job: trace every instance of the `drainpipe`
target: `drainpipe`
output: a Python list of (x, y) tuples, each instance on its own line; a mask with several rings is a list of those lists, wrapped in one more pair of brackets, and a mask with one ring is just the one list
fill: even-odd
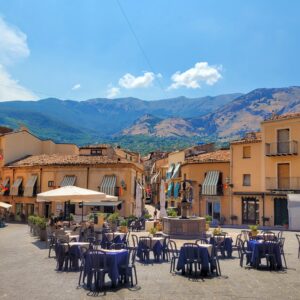
[(265, 193), (262, 194), (263, 206), (263, 226), (265, 226)]
[[(43, 169), (41, 167), (40, 169), (40, 192), (42, 192), (42, 173)], [(39, 213), (39, 205), (41, 205), (37, 203), (38, 211)], [(35, 207), (34, 209), (34, 214), (35, 212)], [(50, 216), (52, 212), (51, 210), (50, 214)], [(52, 206), (51, 209), (52, 211)]]
[(233, 214), (232, 212), (233, 206), (233, 202), (232, 204), (233, 199), (232, 192), (232, 186), (233, 182), (232, 184), (233, 174), (233, 147), (230, 147), (230, 155), (231, 153), (230, 158), (230, 181), (228, 185), (229, 185), (230, 201), (230, 218)]

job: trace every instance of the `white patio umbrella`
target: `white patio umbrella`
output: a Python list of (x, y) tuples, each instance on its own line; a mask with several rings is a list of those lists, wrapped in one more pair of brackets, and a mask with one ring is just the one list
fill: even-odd
[[(107, 195), (104, 193), (82, 188), (75, 186), (65, 186), (63, 187), (37, 194), (37, 202), (64, 202), (69, 201), (74, 203), (88, 202), (92, 202), (104, 200), (107, 200)], [(108, 197), (112, 197), (114, 196), (110, 196)]]
[(88, 203), (91, 202), (95, 205), (99, 204), (103, 201), (118, 201), (118, 197), (107, 195), (104, 193), (82, 188), (75, 186), (65, 186), (60, 188), (59, 188), (41, 193), (37, 194), (37, 202), (63, 202), (82, 203), (82, 220), (83, 218), (83, 209), (84, 203)]
[(8, 204), (4, 202), (0, 202), (0, 207), (2, 207), (6, 209), (8, 209), (13, 206), (10, 204)]
[(167, 216), (167, 213), (165, 207), (166, 200), (165, 193), (165, 181), (163, 180), (161, 180), (160, 191), (160, 213), (159, 217), (162, 218)]

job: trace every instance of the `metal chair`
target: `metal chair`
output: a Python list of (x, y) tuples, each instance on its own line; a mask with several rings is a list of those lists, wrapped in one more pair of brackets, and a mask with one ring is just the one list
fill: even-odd
[(248, 230), (241, 230), (242, 238), (245, 240), (243, 241), (248, 240), (249, 240), (249, 234), (252, 233)]
[(137, 235), (133, 234), (131, 234), (132, 241), (133, 243), (133, 247), (137, 248), (138, 247), (139, 239)]
[(168, 243), (167, 248), (168, 246), (168, 250), (170, 257), (171, 262), (170, 269), (170, 274), (172, 271), (175, 272), (175, 268), (176, 260), (178, 260), (179, 256), (179, 249), (178, 251), (177, 246), (174, 240), (169, 240)]
[(107, 259), (106, 252), (105, 252), (101, 250), (93, 250), (88, 253), (91, 264), (91, 267), (89, 271), (89, 272), (93, 282), (93, 278), (94, 280), (94, 289), (97, 290), (102, 290), (105, 285), (105, 274), (108, 273), (107, 264)]
[(267, 262), (267, 266), (271, 271), (271, 269), (275, 269), (277, 265), (277, 262), (275, 252), (275, 248), (278, 243), (270, 240), (263, 243), (263, 257), (265, 257)]
[(296, 234), (296, 237), (298, 241), (298, 259), (300, 256), (300, 234)]
[(129, 251), (127, 259), (126, 265), (122, 265), (120, 266), (121, 272), (121, 281), (125, 276), (125, 281), (127, 282), (129, 277), (131, 280), (131, 285), (133, 288), (133, 274), (135, 275), (136, 285), (138, 284), (137, 275), (135, 263), (137, 251), (137, 248), (133, 247), (128, 247), (128, 251)]
[(243, 239), (242, 238), (242, 234), (241, 233), (237, 235), (235, 242), (236, 243), (232, 245), (232, 249), (233, 251), (237, 251), (238, 253), (239, 259), (240, 257), (240, 245), (239, 240)]
[(240, 254), (240, 267), (243, 267), (244, 256), (246, 256), (246, 258), (252, 256), (252, 253), (254, 253), (250, 250), (248, 250), (248, 242), (247, 240), (243, 241), (242, 239), (238, 239), (239, 248)]
[(263, 237), (264, 241), (276, 241), (277, 237), (276, 239), (276, 234), (274, 232), (270, 231), (264, 231), (263, 233)]
[(284, 260), (286, 270), (287, 268), (287, 264), (286, 262), (284, 248), (285, 238), (281, 238), (283, 237), (279, 238), (278, 239), (279, 246), (280, 248), (280, 254), (283, 258)]
[(139, 239), (139, 246), (141, 247), (142, 255), (142, 260), (147, 262), (148, 264), (150, 261), (150, 254), (152, 247), (152, 239), (151, 237), (141, 236)]
[(199, 245), (204, 244), (209, 244), (208, 240), (204, 238), (199, 238), (201, 239), (198, 239), (194, 242)]
[(185, 253), (186, 262), (185, 264), (187, 267), (186, 271), (188, 271), (189, 277), (192, 273), (194, 267), (194, 273), (196, 277), (197, 275), (198, 268), (201, 273), (201, 263), (202, 263), (200, 255), (200, 246), (194, 243), (184, 243), (183, 247), (184, 255)]

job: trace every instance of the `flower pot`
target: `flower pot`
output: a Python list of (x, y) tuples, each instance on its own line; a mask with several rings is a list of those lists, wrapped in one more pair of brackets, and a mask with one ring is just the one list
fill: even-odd
[(42, 241), (46, 241), (47, 239), (47, 234), (46, 229), (40, 229), (40, 233), (39, 234), (41, 242)]
[(210, 224), (208, 223), (206, 223), (205, 230), (208, 231), (209, 231), (210, 227)]
[(258, 232), (256, 229), (255, 231), (251, 231), (251, 236), (253, 237), (257, 236)]
[(123, 233), (127, 233), (128, 231), (128, 227), (126, 226), (120, 226), (119, 229), (119, 231)]

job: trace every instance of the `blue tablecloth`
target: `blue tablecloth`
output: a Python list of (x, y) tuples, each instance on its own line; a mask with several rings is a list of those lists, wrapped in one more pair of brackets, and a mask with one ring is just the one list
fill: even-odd
[[(116, 286), (119, 278), (119, 275), (121, 275), (121, 271), (120, 266), (122, 265), (126, 265), (128, 257), (128, 250), (123, 249), (123, 250), (114, 251), (112, 250), (106, 253), (108, 272), (109, 277), (112, 281), (112, 285)], [(92, 279), (91, 269), (92, 267), (91, 260), (88, 252), (85, 257), (85, 264), (84, 277), (87, 277), (87, 287), (89, 288), (91, 287)], [(101, 260), (102, 254), (99, 254), (99, 260)]]
[[(225, 237), (224, 246), (224, 250), (226, 251), (222, 253), (221, 253), (224, 257), (226, 252), (227, 257), (232, 257), (232, 244), (233, 242), (231, 237)], [(214, 245), (215, 241), (215, 239), (216, 238), (212, 237), (210, 239), (210, 244)]]
[[(153, 241), (152, 239), (152, 244), (150, 248), (153, 251), (154, 257), (158, 257), (157, 258), (161, 256), (163, 250), (163, 246), (161, 242), (159, 241)], [(137, 255), (141, 260), (143, 258), (142, 254), (145, 246), (142, 242), (139, 242), (138, 246)]]
[[(252, 256), (247, 258), (248, 262), (250, 262), (251, 265), (256, 267), (260, 264), (261, 260), (264, 256), (264, 244), (268, 244), (270, 242), (266, 242), (254, 240), (250, 240), (248, 243), (248, 249), (246, 250), (252, 251)], [(277, 267), (280, 268), (282, 267), (282, 262), (281, 260), (280, 247), (278, 243), (274, 246), (274, 252), (277, 264)], [(268, 247), (265, 248), (268, 249)]]
[[(201, 272), (207, 274), (209, 271), (209, 263), (212, 263), (209, 253), (207, 248), (201, 247), (201, 245), (199, 245), (200, 256), (202, 263), (201, 268)], [(177, 266), (177, 270), (180, 271), (180, 270), (184, 271), (186, 262), (186, 258), (185, 254), (184, 247), (181, 247), (178, 260)], [(194, 248), (195, 253), (195, 257), (197, 257), (197, 247), (196, 249)], [(212, 266), (212, 270), (214, 267), (215, 266)]]
[(78, 271), (79, 267), (79, 260), (81, 256), (81, 250), (79, 246), (75, 245), (71, 246), (69, 250), (66, 245), (60, 244), (58, 243), (55, 248), (56, 258), (56, 259), (58, 263), (58, 271), (62, 271), (63, 269), (68, 270), (68, 263), (71, 270)]
[(120, 235), (116, 235), (113, 240), (109, 240), (109, 239), (104, 232), (101, 243), (101, 245), (102, 248), (109, 248), (110, 245), (114, 243), (124, 243), (126, 240), (126, 236), (125, 234), (123, 238), (122, 239)]

